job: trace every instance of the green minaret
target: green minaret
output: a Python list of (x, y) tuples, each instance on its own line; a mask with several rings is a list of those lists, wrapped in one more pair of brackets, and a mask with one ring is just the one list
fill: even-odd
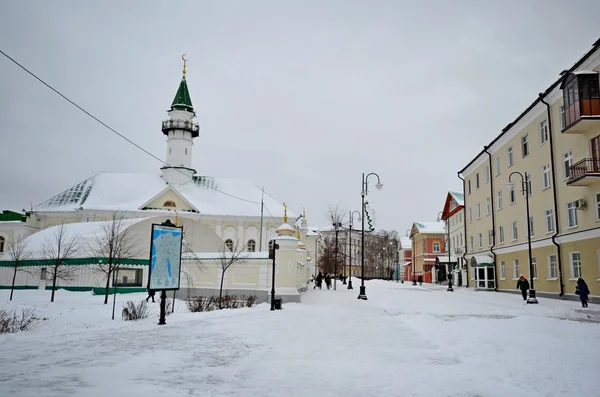
[(186, 78), (186, 60), (184, 56), (181, 57), (184, 61), (183, 72), (183, 76), (176, 94), (171, 106), (171, 110), (185, 110), (194, 113), (194, 110), (192, 104), (191, 99), (187, 85)]

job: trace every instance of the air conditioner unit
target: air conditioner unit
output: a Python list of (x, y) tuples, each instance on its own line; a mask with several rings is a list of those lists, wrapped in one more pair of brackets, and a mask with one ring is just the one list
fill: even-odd
[(584, 210), (587, 208), (587, 204), (586, 204), (585, 200), (581, 199), (575, 201), (575, 205), (576, 209), (583, 210)]

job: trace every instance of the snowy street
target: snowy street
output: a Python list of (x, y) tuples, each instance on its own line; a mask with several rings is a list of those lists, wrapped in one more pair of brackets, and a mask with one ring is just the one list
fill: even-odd
[(58, 291), (56, 303), (49, 304), (49, 291), (15, 291), (15, 301), (8, 303), (8, 291), (0, 291), (0, 310), (34, 306), (38, 314), (48, 317), (36, 330), (0, 336), (0, 395), (17, 397), (32, 396), (191, 396), (499, 396), (594, 396), (600, 388), (597, 365), (600, 348), (600, 307), (592, 305), (584, 311), (577, 303), (540, 298), (540, 305), (524, 305), (519, 295), (481, 292), (461, 288), (452, 293), (433, 285), (416, 286), (380, 281), (367, 282), (368, 301), (357, 301), (359, 281), (354, 279), (355, 290), (349, 291), (339, 282), (337, 291), (311, 290), (304, 294), (302, 304), (285, 304), (282, 311), (270, 312), (267, 303), (253, 308), (189, 314), (181, 300), (176, 303), (176, 313), (168, 317), (166, 326), (158, 326), (156, 312), (145, 320), (126, 322), (119, 318), (123, 300), (145, 298), (143, 294), (117, 296), (117, 320), (110, 321), (111, 305), (102, 306), (102, 298), (85, 293)]

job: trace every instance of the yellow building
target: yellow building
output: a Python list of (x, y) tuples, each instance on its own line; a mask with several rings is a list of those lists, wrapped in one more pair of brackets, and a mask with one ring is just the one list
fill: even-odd
[[(467, 247), (466, 258), (469, 262), (469, 275), (479, 289), (515, 290), (517, 277), (521, 274), (530, 279), (528, 225), (531, 232), (532, 267), (534, 286), (539, 295), (565, 296), (574, 297), (576, 281), (580, 277), (585, 279), (592, 295), (600, 296), (600, 39), (589, 51), (536, 98), (526, 110), (502, 130), (501, 134), (485, 147), (459, 174), (464, 181)], [(529, 219), (524, 191), (528, 193)], [(510, 190), (509, 179), (515, 186)]]

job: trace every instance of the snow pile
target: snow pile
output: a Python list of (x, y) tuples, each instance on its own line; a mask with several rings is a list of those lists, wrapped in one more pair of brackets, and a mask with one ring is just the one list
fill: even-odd
[(303, 296), (303, 304), (284, 304), (284, 310), (271, 312), (267, 303), (252, 308), (189, 314), (182, 301), (177, 301), (175, 313), (167, 318), (167, 326), (157, 326), (158, 303), (150, 304), (154, 312), (148, 319), (132, 322), (121, 321), (119, 313), (125, 300), (146, 298), (143, 294), (117, 295), (117, 320), (110, 321), (111, 307), (102, 305), (102, 298), (85, 293), (57, 292), (57, 302), (49, 304), (49, 291), (15, 291), (15, 301), (8, 303), (8, 291), (0, 291), (0, 308), (33, 307), (50, 319), (34, 331), (0, 336), (3, 353), (0, 357), (0, 391), (6, 396), (121, 396), (167, 395), (175, 397), (192, 395), (219, 396), (468, 396), (496, 397), (517, 396), (540, 397), (573, 395), (594, 396), (600, 388), (596, 364), (600, 343), (600, 309), (592, 305), (586, 312), (575, 303), (540, 298), (540, 305), (525, 305), (518, 295), (480, 292), (459, 288), (453, 293), (432, 285), (420, 287), (392, 282), (367, 281), (368, 301), (357, 300), (359, 280), (353, 279), (355, 290), (348, 290), (338, 282), (338, 291), (309, 289)]

